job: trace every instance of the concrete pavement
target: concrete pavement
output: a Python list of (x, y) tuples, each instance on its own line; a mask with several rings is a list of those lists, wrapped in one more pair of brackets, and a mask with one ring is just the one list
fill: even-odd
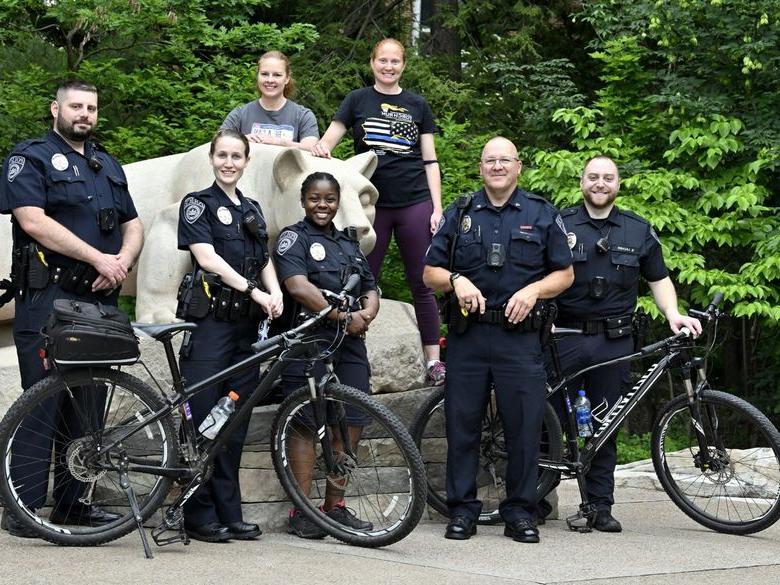
[[(59, 547), (38, 541), (15, 539), (0, 531), (0, 584), (96, 583), (213, 584), (249, 583), (286, 585), (356, 583), (376, 585), (503, 584), (548, 584), (671, 585), (780, 584), (780, 524), (751, 537), (721, 535), (699, 526), (679, 511), (662, 492), (624, 487), (617, 490), (614, 514), (624, 525), (623, 534), (580, 534), (567, 531), (563, 520), (551, 520), (541, 528), (542, 543), (535, 545), (518, 544), (503, 536), (503, 526), (480, 526), (477, 535), (465, 543), (443, 540), (443, 523), (426, 521), (401, 543), (379, 550), (350, 547), (333, 540), (306, 541), (280, 533), (265, 534), (257, 541), (210, 545), (201, 542), (154, 549), (155, 560), (145, 560), (137, 533), (103, 547), (83, 549)], [(559, 490), (561, 516), (576, 510), (576, 485), (566, 481)]]

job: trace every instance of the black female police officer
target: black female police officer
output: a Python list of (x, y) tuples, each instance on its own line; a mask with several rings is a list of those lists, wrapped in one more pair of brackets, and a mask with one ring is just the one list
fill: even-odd
[(447, 502), (451, 520), (445, 532), (445, 539), (466, 540), (474, 534), (482, 503), (477, 498), (476, 480), (482, 420), (493, 382), (504, 431), (508, 456), (506, 498), (498, 508), (505, 522), (505, 535), (519, 542), (540, 542), (535, 522), (536, 502), (537, 462), (545, 398), (545, 374), (537, 324), (529, 315), (539, 299), (551, 299), (572, 284), (573, 273), (563, 225), (555, 208), (543, 199), (516, 188), (521, 166), (515, 146), (506, 138), (491, 138), (482, 151), (480, 171), (485, 186), (462, 205), (451, 205), (445, 213), (427, 254), (424, 278), (427, 285), (440, 292), (454, 292), (457, 302), (452, 311), (456, 318), (464, 314), (456, 328), (451, 318), (447, 341), (448, 355), (445, 402), (447, 444)]
[[(187, 195), (180, 206), (177, 246), (192, 253), (196, 267), (220, 277), (222, 291), (219, 298), (235, 301), (241, 293), (249, 298), (248, 308), (256, 302), (271, 319), (282, 313), (282, 296), (273, 265), (269, 260), (267, 233), (259, 205), (241, 194), (236, 185), (249, 161), (249, 144), (245, 136), (233, 130), (219, 130), (211, 142), (209, 157), (216, 181), (205, 190)], [(250, 540), (260, 534), (258, 525), (243, 522), (238, 473), (247, 424), (231, 435), (227, 448), (216, 457), (212, 476), (185, 504), (185, 527), (190, 537), (207, 542), (219, 542), (231, 539)], [(184, 316), (199, 323), (188, 344), (184, 344), (180, 362), (181, 373), (190, 382), (200, 381), (252, 355), (250, 344), (256, 341), (260, 311), (252, 311), (247, 315), (227, 311), (223, 314), (215, 306), (207, 315), (199, 319)], [(218, 400), (232, 390), (241, 397), (253, 390), (258, 378), (258, 369), (250, 369), (221, 385), (212, 387), (189, 400), (195, 426), (200, 425)], [(262, 291), (255, 280), (258, 276), (267, 292)]]
[[(274, 258), (283, 287), (292, 299), (285, 302), (290, 318), (294, 319), (298, 307), (317, 312), (328, 304), (319, 289), (339, 292), (350, 274), (360, 274), (360, 299), (349, 315), (346, 327), (347, 335), (332, 358), (335, 372), (342, 383), (368, 393), (370, 370), (363, 335), (379, 310), (379, 301), (373, 276), (356, 240), (334, 227), (333, 220), (338, 210), (341, 186), (331, 174), (316, 171), (304, 180), (301, 192), (301, 201), (305, 211), (305, 219), (283, 230), (276, 244)], [(314, 429), (302, 429), (298, 435), (287, 437), (291, 467), (303, 493), (310, 493), (314, 460)], [(323, 511), (340, 523), (363, 530), (371, 529), (371, 524), (356, 517), (344, 502), (344, 489), (328, 480)], [(289, 532), (303, 538), (322, 538), (326, 534), (301, 512), (295, 509), (290, 512)], [(283, 390), (288, 393), (306, 384), (303, 363), (292, 363), (283, 373)], [(367, 420), (347, 409), (348, 432), (354, 448)], [(332, 341), (336, 328), (329, 325), (322, 334), (324, 343)], [(318, 362), (314, 371), (316, 379), (324, 374), (324, 364)], [(347, 314), (334, 311), (328, 316), (333, 320), (345, 318)]]

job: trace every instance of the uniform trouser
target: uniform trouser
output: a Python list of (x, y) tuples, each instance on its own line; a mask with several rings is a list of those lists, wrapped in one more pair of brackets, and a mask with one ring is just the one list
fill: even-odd
[[(578, 389), (584, 389), (591, 405), (594, 428), (603, 420), (606, 414), (630, 385), (630, 364), (625, 362), (619, 364), (595, 369), (571, 381), (568, 386), (572, 401), (576, 396)], [(603, 334), (566, 337), (558, 341), (557, 346), (562, 373), (566, 374), (589, 366), (593, 364), (628, 354), (633, 350), (633, 338), (629, 336), (616, 339), (609, 339)], [(596, 508), (609, 510), (614, 503), (614, 470), (617, 458), (617, 442), (615, 433), (595, 455), (586, 478), (589, 503), (594, 504)], [(562, 400), (557, 400), (558, 413), (563, 416)]]
[[(185, 519), (187, 526), (194, 527), (216, 522), (224, 524), (242, 521), (241, 496), (239, 482), (239, 470), (241, 457), (248, 426), (248, 420), (231, 434), (222, 452), (214, 458), (212, 475), (184, 505)], [(211, 376), (252, 355), (250, 346), (257, 338), (257, 322), (253, 320), (234, 322), (217, 321), (210, 315), (198, 322), (198, 328), (192, 332), (189, 357), (180, 359), (180, 370), (187, 383), (192, 384)], [(233, 389), (240, 397), (236, 410), (258, 385), (259, 377), (259, 366), (238, 373), (224, 382), (211, 386), (189, 399), (194, 425), (198, 427), (221, 397), (225, 396)]]
[(445, 399), (446, 431), (448, 444), (446, 477), (447, 503), (451, 517), (459, 515), (475, 520), (480, 513), (482, 504), (477, 498), (476, 481), (483, 416), (490, 397), (491, 381), (495, 386), (496, 400), (504, 431), (508, 460), (506, 479), (507, 494), (498, 511), (506, 522), (535, 518), (538, 455), (545, 400), (545, 376), (538, 332), (521, 333), (506, 331), (500, 325), (472, 323), (464, 334), (449, 333), (447, 341), (448, 354)]
[[(10, 473), (15, 483), (23, 482), (25, 488), (19, 492), (21, 498), (28, 507), (39, 508), (45, 504), (49, 478), (49, 463), (53, 441), (55, 450), (55, 461), (53, 494), (55, 506), (65, 511), (81, 497), (85, 484), (72, 479), (65, 466), (66, 449), (71, 440), (82, 436), (83, 421), (77, 411), (90, 418), (89, 425), (93, 430), (104, 405), (105, 395), (102, 390), (92, 386), (74, 389), (74, 399), (66, 402), (63, 397), (50, 399), (41, 405), (22, 422), (14, 437)], [(51, 284), (44, 289), (26, 292), (24, 296), (16, 298), (14, 336), (23, 390), (27, 389), (48, 375), (38, 352), (45, 346), (41, 330), (45, 327), (55, 299), (64, 298), (116, 306), (117, 294), (106, 295), (102, 293), (81, 295), (65, 292), (57, 285)]]
[[(339, 349), (332, 356), (334, 371), (340, 382), (345, 385), (353, 387), (367, 394), (370, 393), (370, 370), (364, 338), (346, 335)], [(282, 388), (285, 396), (308, 383), (304, 373), (305, 364), (301, 362), (293, 362), (285, 368), (282, 377)], [(357, 411), (353, 408), (346, 407), (346, 416), (348, 424), (352, 426), (363, 426), (370, 423), (371, 419), (362, 411)], [(313, 374), (315, 381), (320, 379), (325, 373), (325, 364), (321, 361), (317, 361), (314, 367)], [(314, 418), (313, 412), (305, 412), (304, 415), (313, 426)]]

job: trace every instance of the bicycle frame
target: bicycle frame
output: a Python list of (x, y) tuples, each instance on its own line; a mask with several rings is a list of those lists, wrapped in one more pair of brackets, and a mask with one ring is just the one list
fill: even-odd
[[(567, 445), (569, 454), (566, 460), (558, 461), (543, 458), (539, 459), (538, 467), (572, 475), (577, 478), (582, 502), (578, 513), (566, 519), (571, 530), (589, 530), (589, 524), (583, 527), (574, 525), (579, 520), (588, 519), (596, 510), (588, 501), (584, 478), (596, 453), (614, 436), (623, 422), (638, 404), (656, 384), (663, 374), (673, 368), (681, 367), (692, 418), (702, 456), (702, 466), (708, 466), (711, 459), (696, 397), (707, 384), (702, 358), (689, 356), (689, 349), (694, 346), (688, 341), (677, 341), (678, 335), (630, 354), (588, 366), (565, 376), (552, 388), (548, 390), (547, 399), (559, 392), (562, 394), (567, 419), (566, 423)], [(573, 380), (590, 371), (620, 363), (634, 361), (657, 352), (665, 352), (664, 356), (649, 367), (632, 388), (615, 403), (606, 414), (604, 420), (580, 449), (575, 417), (568, 385)], [(691, 371), (694, 366), (697, 370), (697, 385), (693, 387)], [(554, 344), (552, 351), (556, 370), (560, 371)]]
[[(120, 472), (120, 485), (125, 489), (142, 538), (146, 557), (152, 557), (142, 525), (138, 503), (127, 477), (129, 471), (189, 481), (180, 494), (164, 513), (162, 524), (152, 531), (152, 536), (158, 545), (189, 541), (183, 526), (182, 505), (193, 495), (203, 482), (210, 464), (237, 428), (248, 420), (254, 407), (267, 396), (289, 361), (299, 359), (310, 362), (305, 371), (314, 405), (314, 419), (327, 468), (331, 472), (340, 473), (331, 445), (332, 431), (326, 426), (325, 387), (334, 377), (332, 369), (316, 384), (312, 374), (314, 361), (322, 357), (320, 348), (323, 338), (300, 338), (301, 334), (323, 320), (335, 308), (340, 311), (352, 304), (353, 300), (347, 293), (358, 283), (356, 275), (349, 280), (340, 296), (328, 292), (330, 300), (327, 306), (312, 315), (296, 328), (252, 345), (253, 355), (205, 379), (186, 386), (176, 362), (172, 342), (174, 335), (191, 327), (172, 328), (157, 337), (164, 347), (167, 361), (173, 380), (173, 394), (165, 396), (166, 405), (144, 419), (133, 416), (120, 422), (120, 426), (128, 425), (127, 429), (111, 437), (111, 442), (103, 445), (92, 457), (100, 459), (101, 454), (117, 449), (122, 453), (122, 443), (155, 422), (172, 415), (177, 408), (181, 411), (184, 441), (188, 446), (186, 467), (164, 467), (131, 460), (125, 453), (116, 465), (94, 460), (95, 465)], [(258, 384), (238, 410), (219, 431), (213, 440), (207, 442), (198, 436), (184, 406), (187, 400), (211, 386), (225, 381), (238, 373), (253, 367), (269, 359), (274, 359), (262, 374)], [(67, 386), (78, 386), (85, 370), (70, 372), (60, 371)], [(354, 455), (346, 428), (341, 428), (343, 448), (347, 454)], [(331, 347), (338, 346), (347, 326), (339, 323)], [(174, 537), (162, 537), (167, 530), (177, 531)]]

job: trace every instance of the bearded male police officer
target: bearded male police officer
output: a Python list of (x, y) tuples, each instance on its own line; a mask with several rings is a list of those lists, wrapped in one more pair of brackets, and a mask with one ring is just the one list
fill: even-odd
[[(574, 285), (557, 298), (559, 312), (556, 325), (583, 329), (584, 335), (567, 337), (557, 342), (562, 372), (571, 372), (599, 362), (630, 353), (633, 349), (631, 321), (637, 298), (640, 275), (646, 279), (659, 309), (666, 317), (674, 334), (685, 326), (697, 335), (702, 331), (699, 320), (679, 314), (676, 292), (663, 259), (660, 241), (648, 222), (635, 214), (618, 208), (615, 203), (620, 184), (618, 169), (610, 158), (600, 156), (592, 159), (585, 165), (580, 184), (584, 199), (581, 205), (569, 208), (561, 212), (566, 228), (568, 243), (573, 253), (575, 277)], [(605, 532), (621, 532), (622, 526), (612, 515), (616, 442), (614, 436), (595, 456), (586, 478), (589, 503), (597, 509), (593, 527)], [(597, 369), (572, 382), (572, 389), (584, 388), (591, 402), (594, 419), (599, 423), (630, 385), (630, 364), (622, 363)]]
[(505, 535), (519, 542), (540, 542), (535, 520), (538, 455), (545, 397), (545, 375), (539, 337), (538, 300), (553, 298), (573, 283), (572, 257), (558, 211), (544, 199), (516, 188), (521, 166), (515, 146), (504, 137), (492, 138), (483, 149), (479, 170), (485, 186), (468, 198), (462, 198), (446, 210), (426, 257), (424, 282), (436, 291), (454, 294), (448, 336), (448, 374), (446, 380), (445, 408), (448, 449), (446, 474), (447, 502), (451, 519), (444, 537), (464, 541), (476, 532), (476, 521), (481, 510), (476, 483), (482, 421), (493, 381), (505, 436), (508, 456), (506, 498), (498, 508), (505, 522)]
[[(13, 232), (14, 282), (17, 286), (14, 334), (23, 388), (28, 388), (47, 375), (38, 352), (43, 346), (42, 330), (56, 298), (65, 298), (116, 305), (119, 289), (142, 248), (143, 229), (127, 188), (127, 182), (121, 166), (89, 137), (97, 122), (98, 101), (96, 86), (73, 79), (60, 86), (50, 107), (54, 128), (44, 137), (23, 142), (14, 147), (5, 161), (0, 182), (0, 213), (12, 215)], [(27, 486), (37, 486), (20, 495), (28, 507), (36, 508), (45, 504), (49, 470), (45, 464), (22, 467), (26, 449), (49, 449), (52, 441), (50, 434), (41, 432), (42, 428), (55, 429), (58, 413), (50, 411), (36, 414), (37, 424), (23, 424), (17, 432), (12, 450), (11, 474), (25, 474)], [(97, 525), (115, 520), (119, 516), (79, 502), (83, 485), (63, 482), (58, 476), (54, 486), (55, 507), (51, 514), (53, 521), (64, 524)], [(2, 524), (12, 535), (26, 537), (35, 536), (14, 518), (4, 512)], [(61, 429), (66, 429), (73, 421), (63, 420)]]

